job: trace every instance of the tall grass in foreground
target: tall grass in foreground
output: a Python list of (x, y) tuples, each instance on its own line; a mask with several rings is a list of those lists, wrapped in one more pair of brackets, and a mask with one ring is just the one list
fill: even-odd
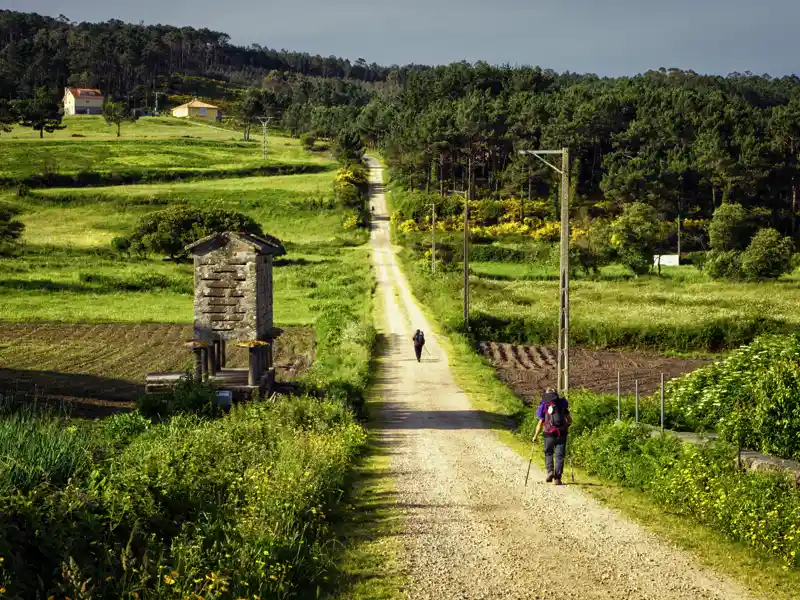
[(90, 435), (83, 429), (75, 427), (65, 427), (63, 421), (48, 413), (37, 413), (34, 409), (10, 411), (6, 409), (0, 417), (0, 494), (7, 494), (16, 491), (27, 492), (40, 485), (64, 486), (70, 478), (85, 475), (92, 463)]
[[(135, 594), (150, 598), (194, 597), (215, 598), (281, 598), (302, 590), (315, 594), (330, 567), (333, 548), (326, 517), (331, 503), (336, 501), (348, 469), (365, 438), (351, 411), (341, 401), (296, 397), (278, 404), (255, 403), (235, 408), (228, 417), (210, 421), (189, 415), (177, 416), (162, 424), (143, 426), (138, 414), (119, 416), (97, 431), (76, 427), (73, 433), (57, 428), (56, 421), (8, 418), (0, 426), (1, 444), (23, 441), (23, 451), (17, 454), (5, 446), (6, 457), (23, 458), (29, 468), (14, 478), (3, 472), (4, 486), (0, 495), (0, 556), (4, 557), (7, 597), (121, 598)], [(110, 441), (134, 434), (101, 461), (91, 462), (91, 439), (104, 440), (107, 451), (114, 446)], [(23, 423), (31, 434), (22, 434)]]

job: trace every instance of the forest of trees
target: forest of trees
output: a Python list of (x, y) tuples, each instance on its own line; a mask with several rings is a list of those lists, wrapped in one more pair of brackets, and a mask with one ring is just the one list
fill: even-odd
[(163, 89), (176, 75), (221, 79), (234, 84), (247, 85), (273, 70), (292, 72), (307, 76), (351, 78), (363, 81), (384, 80), (389, 70), (359, 59), (355, 64), (341, 58), (314, 56), (305, 53), (277, 51), (254, 45), (247, 47), (232, 45), (227, 34), (210, 30), (160, 25), (149, 26), (129, 24), (114, 20), (102, 23), (73, 23), (66, 17), (53, 18), (31, 13), (0, 10), (0, 96), (32, 96), (39, 87), (62, 88), (67, 85), (98, 87), (113, 96), (145, 97), (154, 90)]
[(436, 67), (384, 67), (334, 58), (231, 45), (226, 34), (183, 27), (130, 25), (117, 21), (91, 24), (0, 10), (0, 97), (10, 100), (32, 98), (41, 85), (57, 90), (66, 83), (101, 87), (108, 95), (146, 104), (152, 90), (183, 94), (188, 80), (219, 81), (236, 99), (232, 115), (244, 125), (258, 114), (272, 114), (291, 134), (335, 138), (356, 131), (368, 145), (383, 149), (394, 177), (410, 188), (445, 194), (447, 190), (466, 187), (467, 165), (472, 164), (474, 198), (514, 197), (555, 198), (556, 177), (547, 167), (517, 153), (521, 149), (570, 147), (576, 211), (587, 217), (620, 215), (623, 207), (638, 201), (654, 207), (665, 220), (686, 217), (707, 220), (722, 203), (738, 203), (747, 209), (758, 208), (766, 224), (797, 237), (796, 215), (800, 180), (800, 78), (733, 73), (725, 78), (666, 68), (631, 77), (605, 78), (533, 68), (460, 63)]

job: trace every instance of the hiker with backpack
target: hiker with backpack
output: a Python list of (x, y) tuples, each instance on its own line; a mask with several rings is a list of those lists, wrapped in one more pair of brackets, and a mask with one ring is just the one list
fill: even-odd
[(567, 436), (568, 429), (572, 423), (572, 419), (566, 398), (561, 397), (551, 388), (547, 388), (537, 411), (538, 424), (533, 439), (534, 445), (540, 431), (544, 430), (544, 449), (547, 474), (546, 482), (555, 481), (555, 485), (562, 485), (562, 477), (566, 452)]
[(416, 356), (418, 363), (421, 359), (422, 350), (425, 344), (425, 340), (424, 335), (422, 331), (418, 329), (415, 333), (412, 339), (414, 344), (414, 348)]

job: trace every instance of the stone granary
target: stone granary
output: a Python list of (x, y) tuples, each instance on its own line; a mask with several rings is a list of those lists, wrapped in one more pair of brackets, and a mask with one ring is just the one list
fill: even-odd
[[(282, 244), (275, 238), (244, 233), (224, 232), (201, 239), (185, 248), (194, 256), (195, 278), (194, 313), (194, 337), (185, 344), (195, 355), (195, 376), (209, 381), (219, 390), (230, 390), (236, 398), (248, 398), (255, 391), (264, 394), (270, 390), (274, 381), (272, 344), (281, 331), (274, 327), (272, 269), (273, 257), (286, 254)], [(229, 342), (249, 348), (249, 369), (228, 369), (226, 363), (226, 349)], [(146, 379), (146, 391), (151, 392), (163, 391), (178, 381), (182, 374), (174, 373), (149, 373)]]

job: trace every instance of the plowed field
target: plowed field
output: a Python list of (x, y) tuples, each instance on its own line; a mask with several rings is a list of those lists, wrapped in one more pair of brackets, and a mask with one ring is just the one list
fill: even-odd
[[(193, 336), (191, 325), (158, 324), (88, 324), (84, 325), (0, 323), (0, 392), (41, 400), (67, 400), (76, 416), (103, 416), (119, 410), (129, 410), (137, 396), (144, 392), (144, 377), (148, 371), (183, 371), (191, 367), (191, 356), (182, 343)], [(314, 335), (310, 328), (288, 326), (276, 345), (275, 354), (278, 381), (289, 381), (308, 368), (313, 359)], [(233, 367), (246, 367), (246, 350), (230, 346), (228, 354), (228, 364)]]
[[(638, 379), (640, 393), (646, 395), (659, 389), (661, 374), (668, 380), (710, 363), (709, 359), (688, 359), (662, 356), (657, 354), (607, 350), (592, 350), (573, 348), (570, 353), (569, 385), (571, 389), (585, 388), (598, 393), (617, 393), (617, 375), (619, 371), (622, 394), (633, 393)], [(479, 349), (491, 362), (501, 379), (529, 403), (536, 401), (547, 386), (555, 387), (557, 366), (557, 352), (555, 348), (516, 345), (492, 342), (480, 342)]]

